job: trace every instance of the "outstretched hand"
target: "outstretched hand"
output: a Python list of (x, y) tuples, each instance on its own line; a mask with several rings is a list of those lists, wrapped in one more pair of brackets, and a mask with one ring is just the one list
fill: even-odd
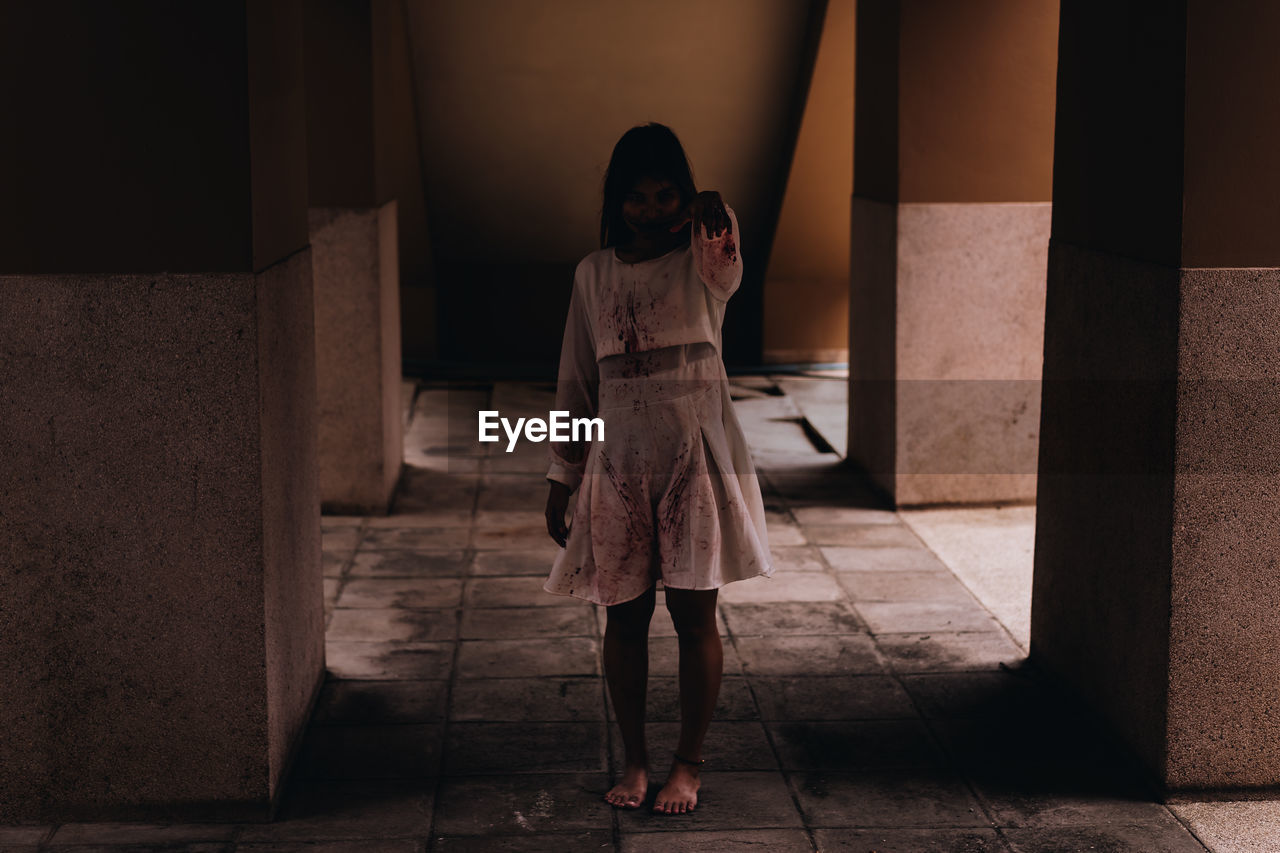
[(680, 213), (678, 222), (669, 229), (676, 232), (687, 223), (692, 221), (695, 232), (699, 229), (705, 227), (709, 238), (715, 238), (724, 233), (732, 233), (732, 224), (720, 194), (715, 191), (705, 191), (695, 195)]
[(568, 529), (564, 522), (565, 514), (568, 507), (570, 492), (569, 488), (562, 483), (555, 481), (550, 481), (550, 492), (546, 506), (546, 519), (548, 532), (560, 547), (565, 547), (568, 533)]

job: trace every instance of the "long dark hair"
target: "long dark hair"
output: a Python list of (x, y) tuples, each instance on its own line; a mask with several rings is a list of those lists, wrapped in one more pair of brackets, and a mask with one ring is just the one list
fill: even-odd
[[(631, 239), (631, 232), (623, 219), (621, 210), (626, 194), (643, 178), (672, 181), (681, 193), (681, 205), (687, 204), (697, 193), (690, 164), (684, 150), (674, 132), (663, 124), (653, 122), (631, 128), (616, 142), (604, 179), (600, 234), (601, 249), (624, 244)], [(691, 228), (687, 222), (681, 234), (685, 244), (690, 240)]]

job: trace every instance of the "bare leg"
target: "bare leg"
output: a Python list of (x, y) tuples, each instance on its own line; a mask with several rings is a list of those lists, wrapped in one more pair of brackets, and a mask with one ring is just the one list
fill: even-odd
[[(681, 736), (675, 753), (690, 762), (700, 762), (703, 741), (711, 720), (720, 688), (723, 669), (723, 651), (715, 620), (718, 590), (683, 590), (667, 588), (665, 592), (666, 602), (679, 638), (679, 677), (681, 720)], [(684, 813), (695, 809), (700, 784), (698, 765), (674, 759), (666, 783), (657, 796), (654, 811), (670, 814)]]
[(655, 605), (655, 588), (651, 586), (645, 594), (631, 601), (608, 607), (604, 644), (604, 661), (606, 680), (625, 749), (625, 767), (622, 778), (604, 797), (613, 806), (639, 808), (647, 796), (648, 776), (648, 762), (644, 728), (648, 664), (648, 640), (649, 624)]

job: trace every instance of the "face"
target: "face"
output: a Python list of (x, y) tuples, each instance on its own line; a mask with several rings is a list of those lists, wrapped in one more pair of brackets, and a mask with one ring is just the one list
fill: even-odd
[(624, 197), (621, 210), (624, 221), (632, 231), (639, 233), (659, 233), (670, 228), (677, 221), (677, 217), (683, 206), (680, 190), (671, 180), (646, 177), (639, 180)]

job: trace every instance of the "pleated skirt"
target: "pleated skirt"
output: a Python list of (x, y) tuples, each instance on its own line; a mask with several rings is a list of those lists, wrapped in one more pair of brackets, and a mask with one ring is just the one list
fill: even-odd
[(604, 438), (589, 444), (582, 481), (575, 495), (566, 546), (555, 559), (544, 590), (607, 605), (621, 603), (638, 597), (660, 581), (665, 588), (712, 590), (732, 581), (772, 574), (761, 490), (741, 428), (733, 412), (724, 364), (711, 344), (692, 344), (601, 359), (598, 416), (604, 421)]

